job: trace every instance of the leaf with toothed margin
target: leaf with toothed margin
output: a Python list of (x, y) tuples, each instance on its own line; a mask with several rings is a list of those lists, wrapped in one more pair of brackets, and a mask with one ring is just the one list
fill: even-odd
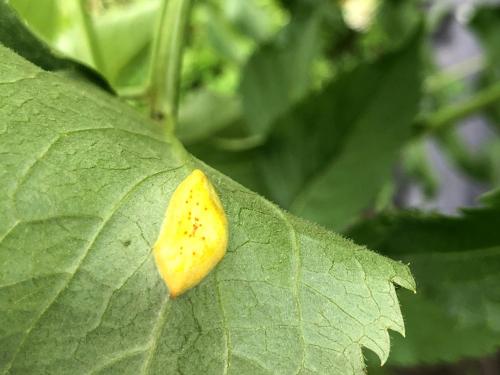
[[(154, 126), (121, 102), (80, 81), (73, 81), (39, 69), (0, 45), (0, 279), (0, 374), (40, 373), (61, 374), (156, 374), (160, 373), (207, 374), (237, 373), (242, 374), (363, 374), (362, 346), (375, 351), (384, 363), (390, 350), (387, 328), (405, 333), (394, 283), (413, 290), (415, 285), (407, 266), (371, 252), (335, 234), (290, 215), (189, 155), (174, 137), (157, 134)], [(229, 247), (224, 259), (199, 285), (174, 301), (168, 300), (168, 292), (156, 268), (150, 248), (157, 237), (168, 200), (177, 185), (196, 167), (205, 172), (220, 195), (229, 223)]]
[(396, 336), (389, 361), (390, 365), (409, 367), (424, 364), (455, 362), (463, 358), (480, 358), (497, 352), (500, 347), (500, 275), (498, 271), (500, 264), (500, 232), (497, 227), (500, 220), (500, 189), (481, 197), (481, 207), (463, 210), (460, 216), (451, 217), (414, 211), (380, 215), (371, 218), (352, 228), (349, 233), (358, 241), (377, 248), (384, 254), (411, 262), (412, 269), (419, 283), (419, 292), (416, 296), (401, 292), (402, 308), (406, 323), (408, 338), (403, 340)]

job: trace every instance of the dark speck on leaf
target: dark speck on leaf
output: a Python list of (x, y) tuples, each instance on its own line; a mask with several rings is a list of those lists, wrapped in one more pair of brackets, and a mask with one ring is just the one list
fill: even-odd
[(126, 248), (127, 247), (131, 244), (131, 240), (127, 240), (123, 242), (123, 244)]

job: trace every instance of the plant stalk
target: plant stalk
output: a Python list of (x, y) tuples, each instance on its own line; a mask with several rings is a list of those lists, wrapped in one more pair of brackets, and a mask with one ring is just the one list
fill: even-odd
[(151, 105), (151, 118), (163, 122), (168, 132), (173, 130), (176, 124), (178, 108), (180, 81), (180, 75), (182, 63), (183, 49), (185, 42), (186, 30), (192, 7), (192, 0), (164, 0), (162, 7), (153, 50), (153, 54), (151, 70), (151, 87), (150, 91)]
[(464, 102), (446, 107), (432, 114), (417, 120), (416, 127), (418, 133), (423, 133), (439, 131), (453, 124), (459, 120), (470, 115), (471, 115), (496, 103), (500, 103), (500, 82), (498, 82), (485, 89), (480, 91)]

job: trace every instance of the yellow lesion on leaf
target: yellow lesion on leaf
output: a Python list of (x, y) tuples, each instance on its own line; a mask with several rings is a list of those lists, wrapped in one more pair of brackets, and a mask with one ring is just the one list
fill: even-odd
[(183, 180), (174, 192), (167, 208), (159, 236), (154, 246), (154, 255), (158, 269), (169, 289), (171, 298), (175, 298), (196, 285), (215, 267), (225, 254), (228, 241), (228, 225), (225, 213), (217, 193), (205, 174), (197, 168), (187, 177)]

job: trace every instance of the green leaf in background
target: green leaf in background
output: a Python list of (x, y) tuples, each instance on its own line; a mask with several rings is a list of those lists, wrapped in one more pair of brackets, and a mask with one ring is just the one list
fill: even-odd
[[(469, 24), (478, 37), (485, 51), (486, 63), (486, 68), (481, 77), (482, 86), (487, 86), (500, 81), (500, 50), (498, 42), (498, 36), (500, 33), (500, 6), (491, 4), (479, 7)], [(492, 117), (494, 125), (500, 128), (500, 105), (497, 104), (490, 107), (488, 113)]]
[(150, 1), (133, 2), (125, 6), (112, 8), (101, 15), (97, 15), (92, 17), (98, 42), (98, 46), (104, 65), (101, 69), (103, 73), (115, 87), (122, 89), (132, 86), (147, 87), (149, 78), (150, 51), (152, 39), (156, 29), (157, 17), (160, 7), (160, 1), (154, 0)]
[(262, 159), (264, 178), (270, 191), (270, 197), (299, 215), (337, 229), (345, 227), (373, 202), (381, 187), (389, 179), (402, 146), (410, 138), (413, 119), (417, 112), (420, 95), (420, 38), (412, 38), (404, 49), (381, 59), (374, 64), (363, 64), (352, 71), (339, 76), (319, 93), (309, 98), (293, 111), (281, 119)]
[[(370, 348), (385, 362), (390, 348), (387, 329), (405, 332), (393, 282), (413, 290), (415, 284), (406, 266), (371, 252), (339, 236), (295, 218), (190, 156), (175, 138), (157, 135), (154, 125), (117, 100), (90, 86), (38, 69), (0, 45), (0, 249), (0, 371), (4, 374), (48, 373), (53, 374), (114, 374), (203, 373), (278, 374), (305, 373), (364, 374), (362, 347)], [(199, 286), (172, 302), (156, 268), (151, 252), (169, 197), (180, 181), (195, 167), (204, 168), (219, 192), (230, 223), (230, 245), (225, 259)]]
[(155, 0), (147, 1), (131, 2), (125, 6), (116, 5), (102, 12), (90, 11), (91, 3), (83, 1), (84, 5), (80, 6), (77, 2), (69, 2), (58, 0), (46, 0), (34, 2), (27, 0), (11, 0), (10, 4), (28, 24), (31, 28), (53, 47), (63, 52), (67, 55), (99, 70), (116, 89), (122, 90), (132, 86), (146, 87), (149, 76), (149, 49), (155, 28), (157, 15), (160, 2)]
[[(35, 2), (28, 0), (12, 0), (8, 3), (17, 11), (31, 29), (51, 46), (57, 50), (100, 71), (119, 93), (126, 96), (146, 93), (149, 86), (149, 72), (151, 43), (157, 30), (156, 22), (160, 1), (156, 0), (106, 1), (82, 1), (70, 2), (62, 0), (43, 0)], [(214, 88), (222, 92), (235, 92), (241, 67), (257, 44), (266, 42), (285, 21), (285, 13), (271, 0), (211, 0), (196, 4), (190, 26), (190, 41), (184, 57), (183, 80), (183, 87), (199, 86), (201, 79), (206, 87)]]
[(236, 155), (239, 153), (218, 150), (216, 144), (203, 144), (190, 147), (194, 154), (211, 163), (240, 182), (257, 190), (265, 196), (291, 211), (321, 224), (340, 230), (352, 223), (373, 203), (380, 190), (390, 178), (401, 149), (412, 133), (413, 120), (418, 110), (421, 83), (420, 38), (414, 35), (401, 49), (380, 59), (375, 63), (365, 63), (338, 76), (321, 90), (305, 99), (273, 124), (271, 133), (267, 142), (259, 148)]
[(34, 2), (30, 0), (8, 0), (9, 5), (14, 8), (22, 19), (29, 20), (29, 24), (36, 30), (42, 30), (45, 37), (49, 40), (53, 40), (56, 38), (60, 28), (60, 21), (58, 5), (58, 0), (38, 0)]
[(183, 89), (197, 89), (201, 86), (219, 93), (230, 94), (234, 95), (237, 90), (242, 68), (251, 54), (260, 44), (267, 43), (283, 26), (286, 22), (286, 13), (272, 0), (211, 0), (204, 2), (197, 2), (193, 9), (192, 19), (189, 40), (185, 53), (183, 65)]
[(54, 70), (68, 68), (72, 63), (56, 56), (54, 52), (45, 44), (34, 36), (19, 19), (17, 15), (8, 4), (8, 0), (0, 0), (0, 42), (6, 46), (16, 51), (25, 58), (47, 70)]
[(59, 55), (46, 44), (35, 36), (20, 20), (17, 13), (8, 4), (6, 0), (0, 0), (0, 42), (13, 50), (28, 60), (46, 70), (64, 70), (69, 72), (76, 77), (82, 75), (85, 79), (90, 80), (107, 91), (111, 91), (111, 89), (106, 81), (95, 71), (87, 66), (83, 65)]
[(235, 98), (217, 94), (207, 90), (200, 90), (187, 95), (182, 104), (179, 116), (179, 125), (176, 130), (176, 134), (184, 144), (190, 144), (207, 138), (218, 131), (225, 128), (229, 124), (236, 122), (241, 119), (241, 104), (239, 100)]
[(316, 8), (312, 13), (302, 14), (294, 18), (284, 29), (277, 39), (272, 42), (261, 47), (249, 60), (243, 70), (240, 87), (243, 109), (243, 115), (248, 125), (248, 132), (253, 135), (267, 133), (275, 120), (303, 98), (311, 86), (312, 65), (320, 50), (320, 37), (321, 25), (323, 14)]
[(412, 213), (379, 216), (352, 229), (349, 233), (357, 241), (379, 250), (385, 255), (409, 262), (418, 283), (418, 292), (416, 296), (402, 293), (401, 297), (408, 337), (404, 341), (395, 336), (390, 363), (402, 366), (457, 360), (466, 357), (480, 357), (496, 351), (500, 346), (500, 276), (498, 272), (500, 265), (500, 190), (483, 198), (484, 208), (465, 211), (462, 217), (450, 217)]

